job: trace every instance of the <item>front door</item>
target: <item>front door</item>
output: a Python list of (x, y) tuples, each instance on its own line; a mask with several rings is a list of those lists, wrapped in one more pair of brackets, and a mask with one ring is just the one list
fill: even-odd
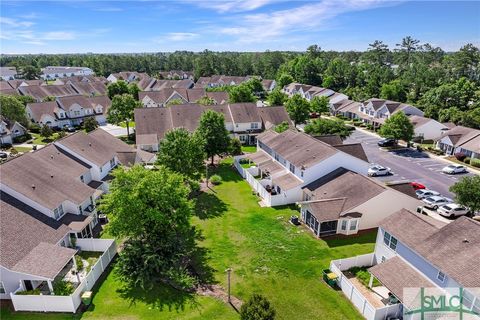
[(31, 281), (29, 280), (25, 280), (23, 281), (24, 283), (25, 291), (29, 291), (33, 290), (33, 286)]

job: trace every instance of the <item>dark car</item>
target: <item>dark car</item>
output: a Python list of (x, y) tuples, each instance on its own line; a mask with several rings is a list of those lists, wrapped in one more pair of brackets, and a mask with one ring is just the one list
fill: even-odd
[(387, 138), (388, 139), (383, 139), (378, 142), (378, 146), (383, 147), (387, 147), (396, 145), (395, 144), (395, 139)]
[(76, 130), (73, 126), (69, 125), (65, 125), (63, 129), (68, 132), (75, 132)]
[(0, 151), (0, 158), (2, 159), (6, 159), (8, 157), (7, 153), (6, 153), (2, 151)]

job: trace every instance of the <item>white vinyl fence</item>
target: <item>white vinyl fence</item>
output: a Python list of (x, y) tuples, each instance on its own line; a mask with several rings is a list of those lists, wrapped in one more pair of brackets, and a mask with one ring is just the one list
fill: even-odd
[(91, 290), (96, 282), (112, 260), (116, 253), (116, 245), (114, 240), (87, 238), (89, 239), (77, 239), (77, 246), (86, 251), (101, 251), (103, 253), (84, 279), (70, 296), (40, 295), (16, 295), (13, 293), (10, 294), (13, 305), (16, 311), (28, 311), (51, 312), (68, 312), (75, 313), (81, 303), (81, 296), (83, 292)]
[(330, 270), (335, 273), (338, 277), (337, 283), (345, 295), (367, 320), (385, 320), (387, 317), (401, 314), (402, 308), (402, 304), (389, 305), (381, 308), (376, 308), (370, 304), (360, 291), (356, 289), (354, 285), (349, 280), (342, 272), (356, 266), (359, 267), (368, 267), (373, 265), (374, 261), (374, 254), (371, 253), (350, 258), (335, 260), (331, 261)]

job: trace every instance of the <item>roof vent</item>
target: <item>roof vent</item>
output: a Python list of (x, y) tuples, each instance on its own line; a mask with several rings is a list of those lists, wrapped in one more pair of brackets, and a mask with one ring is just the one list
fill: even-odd
[(55, 176), (51, 175), (51, 179), (52, 178)]
[(465, 243), (469, 243), (469, 240), (466, 238), (461, 242)]
[(89, 145), (91, 148), (92, 145), (89, 141)]
[(35, 185), (33, 183), (31, 187), (33, 188), (31, 189), (35, 189)]
[(50, 155), (51, 159), (54, 159), (54, 156), (52, 155)]

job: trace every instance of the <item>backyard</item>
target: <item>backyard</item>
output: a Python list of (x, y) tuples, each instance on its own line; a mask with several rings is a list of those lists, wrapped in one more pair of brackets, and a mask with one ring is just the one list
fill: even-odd
[[(339, 240), (331, 239), (326, 241), (315, 239), (312, 234), (302, 227), (296, 227), (287, 222), (290, 216), (299, 212), (293, 208), (259, 208), (257, 196), (253, 195), (249, 185), (231, 168), (231, 162), (221, 164), (216, 173), (223, 177), (223, 182), (212, 191), (200, 195), (196, 204), (196, 215), (193, 219), (203, 237), (199, 244), (204, 249), (206, 261), (213, 280), (226, 288), (226, 269), (232, 267), (232, 294), (244, 301), (254, 292), (263, 294), (271, 301), (277, 311), (278, 319), (361, 319), (360, 315), (340, 291), (333, 290), (322, 281), (322, 270), (328, 267), (331, 260), (373, 252), (375, 238), (375, 234), (368, 234), (353, 238)], [(81, 315), (58, 315), (14, 314), (2, 308), (2, 319), (199, 319), (238, 319), (236, 312), (229, 306), (213, 298), (180, 292), (165, 286), (157, 285), (151, 292), (136, 288), (125, 288), (115, 275), (114, 269), (100, 285), (93, 299), (92, 306)]]

